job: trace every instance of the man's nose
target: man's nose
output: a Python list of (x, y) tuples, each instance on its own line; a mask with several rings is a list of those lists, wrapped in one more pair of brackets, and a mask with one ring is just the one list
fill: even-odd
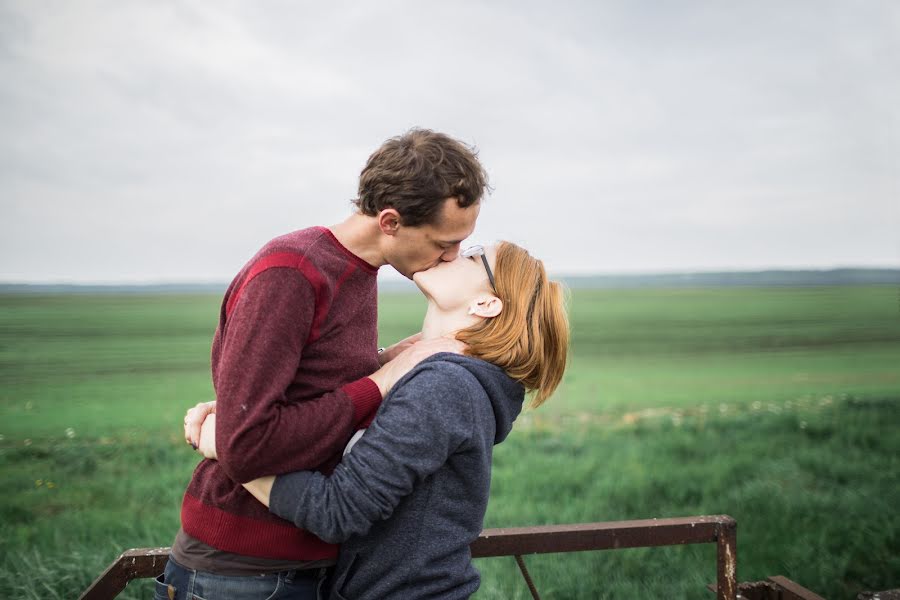
[(457, 244), (452, 247), (446, 250), (440, 257), (441, 260), (445, 262), (450, 262), (455, 260), (459, 257), (460, 246), (461, 245)]

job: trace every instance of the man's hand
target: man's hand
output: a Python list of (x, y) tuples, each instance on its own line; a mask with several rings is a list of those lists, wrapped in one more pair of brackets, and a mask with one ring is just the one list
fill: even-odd
[(197, 450), (202, 453), (205, 458), (214, 460), (217, 459), (215, 441), (215, 429), (216, 415), (213, 413), (207, 416), (204, 421), (201, 429), (200, 438)]
[(184, 420), (184, 433), (186, 442), (191, 445), (196, 450), (200, 444), (201, 432), (201, 428), (208, 415), (215, 414), (216, 408), (216, 401), (202, 402), (187, 411)]
[(408, 348), (421, 340), (421, 331), (400, 341), (387, 348), (378, 355), (380, 365), (383, 366), (395, 358), (401, 353)]
[(453, 338), (441, 338), (418, 342), (408, 347), (370, 376), (379, 388), (384, 398), (396, 382), (406, 374), (421, 361), (437, 353), (446, 352), (462, 354), (466, 348), (465, 344)]

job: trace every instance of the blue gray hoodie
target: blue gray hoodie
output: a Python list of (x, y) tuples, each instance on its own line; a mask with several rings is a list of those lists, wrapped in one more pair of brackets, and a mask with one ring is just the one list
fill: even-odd
[(337, 599), (466, 599), (479, 587), (480, 575), (471, 563), (469, 546), (481, 532), (489, 495), (493, 445), (504, 441), (522, 407), (525, 388), (492, 363), (462, 355), (439, 353), (421, 362), (392, 388), (368, 430), (329, 477), (316, 472), (298, 472), (277, 477), (270, 496), (270, 511), (330, 542), (342, 542), (330, 597)]

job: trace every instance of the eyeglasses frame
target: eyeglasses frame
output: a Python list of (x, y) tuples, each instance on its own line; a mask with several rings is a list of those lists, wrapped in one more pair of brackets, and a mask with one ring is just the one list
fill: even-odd
[(495, 293), (497, 291), (493, 273), (489, 265), (484, 246), (480, 245), (474, 245), (467, 248), (460, 253), (461, 257), (468, 258), (476, 256), (480, 256), (487, 273), (491, 286)]

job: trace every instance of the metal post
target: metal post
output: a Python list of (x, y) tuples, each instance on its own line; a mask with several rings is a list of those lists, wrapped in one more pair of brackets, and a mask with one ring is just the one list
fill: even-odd
[(720, 520), (717, 536), (717, 600), (737, 600), (737, 575), (736, 571), (737, 559), (736, 522), (730, 518)]
[(519, 554), (515, 555), (515, 559), (532, 596), (533, 600), (540, 600), (540, 597), (527, 569), (523, 557)]

